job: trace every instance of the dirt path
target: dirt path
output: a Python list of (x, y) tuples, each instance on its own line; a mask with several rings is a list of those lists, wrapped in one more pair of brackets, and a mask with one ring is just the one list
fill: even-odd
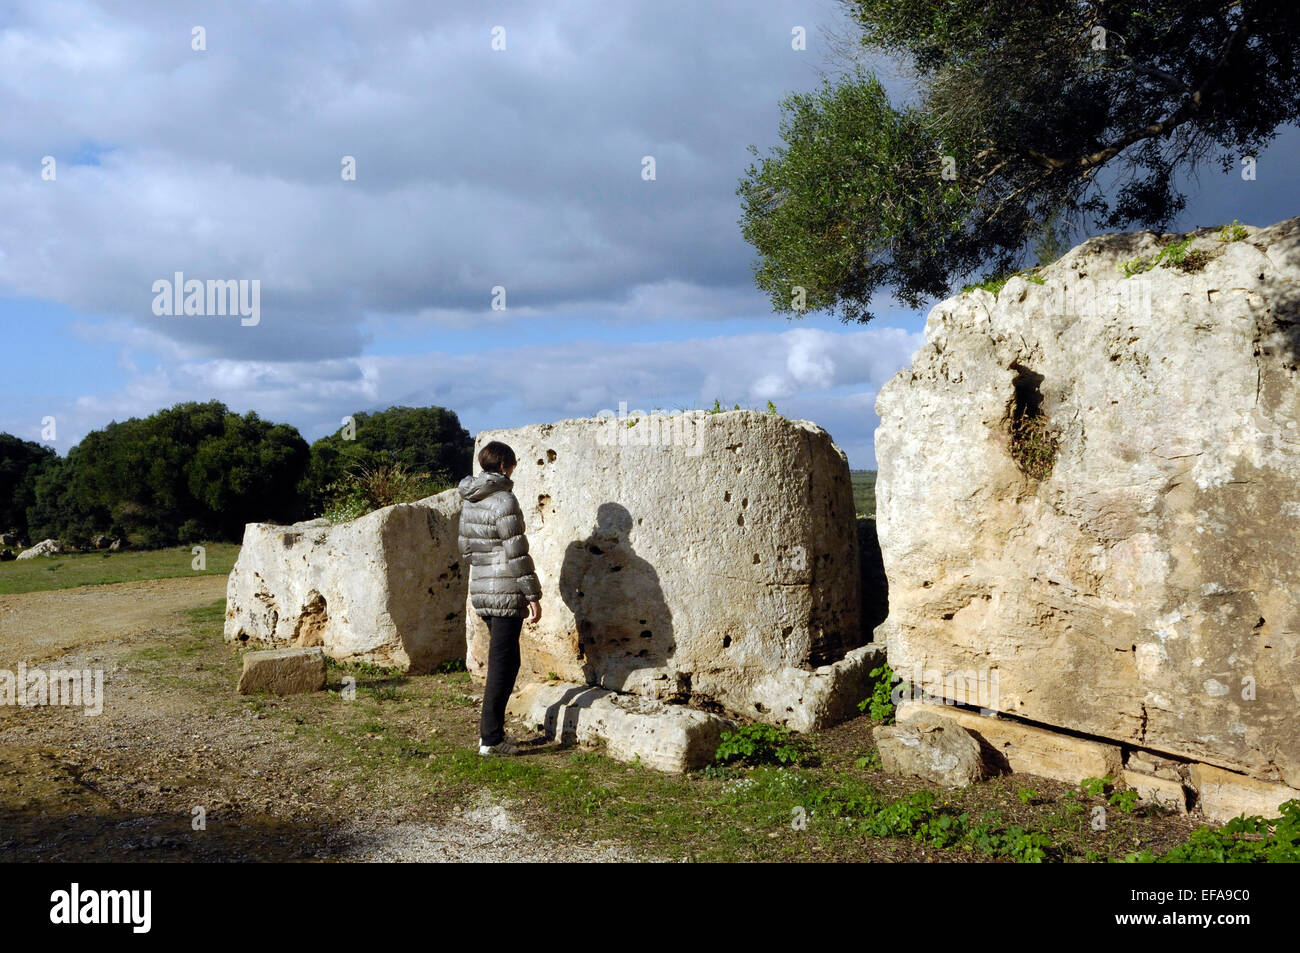
[(21, 661), (30, 663), (48, 659), (95, 644), (130, 637), (172, 624), (184, 610), (208, 605), (226, 594), (225, 576), (201, 575), (0, 596), (0, 667), (11, 667)]
[[(624, 861), (644, 858), (614, 843), (564, 841), (538, 831), (533, 806), (496, 797), (484, 788), (452, 803), (395, 782), (396, 775), (362, 776), (336, 750), (296, 737), (263, 712), (294, 701), (231, 705), (236, 661), (216, 629), (198, 641), (182, 610), (211, 604), (225, 594), (225, 578), (208, 576), (145, 581), (0, 597), (0, 670), (22, 661), (63, 668), (103, 670), (103, 712), (88, 718), (79, 708), (0, 706), (0, 861)], [(467, 707), (449, 712), (447, 722), (426, 729), (463, 732), (465, 748), (476, 732), (478, 696)], [(203, 829), (193, 827), (196, 812), (204, 816)], [(423, 682), (418, 689), (432, 693), (437, 687)]]

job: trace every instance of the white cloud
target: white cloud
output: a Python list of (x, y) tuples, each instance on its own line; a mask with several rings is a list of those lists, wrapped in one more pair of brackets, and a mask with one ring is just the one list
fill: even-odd
[[(448, 406), (471, 431), (591, 415), (626, 402), (628, 409), (669, 410), (712, 406), (714, 399), (760, 408), (771, 398), (784, 415), (812, 419), (831, 431), (857, 466), (872, 464), (870, 443), (876, 420), (872, 408), (875, 392), (922, 343), (921, 335), (891, 327), (838, 332), (803, 329), (661, 343), (580, 342), (491, 350), (468, 355), (432, 354), (359, 357), (306, 362), (237, 361), (223, 358), (166, 363), (134, 377), (127, 386), (104, 395), (83, 397), (57, 411), (62, 449), (109, 420), (144, 415), (198, 395), (222, 401), (239, 413), (254, 409), (264, 418), (296, 424), (310, 440), (337, 427), (346, 413), (398, 404)], [(789, 372), (792, 354), (819, 367), (817, 380)]]

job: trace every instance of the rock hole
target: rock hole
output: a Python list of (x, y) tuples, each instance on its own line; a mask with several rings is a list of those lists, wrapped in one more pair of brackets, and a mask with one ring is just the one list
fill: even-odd
[(1264, 617), (1259, 617), (1258, 621), (1253, 628), (1258, 629), (1264, 626), (1266, 621)]
[(1014, 394), (1009, 408), (1010, 446), (1012, 456), (1020, 470), (1033, 479), (1042, 481), (1050, 475), (1056, 459), (1059, 436), (1050, 429), (1048, 419), (1042, 411), (1042, 385), (1044, 377), (1016, 362), (1010, 366), (1016, 373), (1013, 383)]
[(761, 563), (761, 560), (759, 554), (755, 553), (752, 561), (755, 566)]
[(328, 623), (328, 615), (326, 601), (319, 592), (313, 590), (308, 593), (308, 600), (295, 625), (292, 643), (301, 648), (324, 645), (324, 631)]
[(723, 644), (723, 649), (730, 647), (732, 641), (730, 635), (724, 635)]
[(744, 527), (744, 519), (743, 514), (739, 514), (737, 518), (737, 525)]
[(642, 638), (652, 638), (652, 632), (649, 630), (643, 630), (638, 634)]
[(731, 499), (731, 495), (729, 491), (725, 491), (724, 494), (724, 502), (730, 502)]
[(549, 448), (546, 452), (546, 458), (548, 462), (553, 462), (557, 459), (557, 455), (555, 451)]

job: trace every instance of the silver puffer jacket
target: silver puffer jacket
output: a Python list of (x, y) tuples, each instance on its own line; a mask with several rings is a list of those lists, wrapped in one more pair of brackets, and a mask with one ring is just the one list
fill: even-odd
[(512, 492), (513, 482), (501, 473), (484, 472), (463, 479), (457, 487), (463, 500), (459, 526), (459, 545), (461, 556), (468, 559), (470, 566), (469, 590), (473, 609), (480, 615), (505, 616), (526, 614), (528, 602), (540, 599), (541, 589), (528, 548), (523, 517), (518, 501)]

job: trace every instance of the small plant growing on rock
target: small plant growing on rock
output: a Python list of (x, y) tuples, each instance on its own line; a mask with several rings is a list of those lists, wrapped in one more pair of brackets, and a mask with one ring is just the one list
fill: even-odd
[(1037, 480), (1044, 480), (1050, 475), (1055, 463), (1059, 441), (1058, 435), (1051, 431), (1046, 418), (1040, 415), (1025, 415), (1012, 420), (1011, 431), (1012, 454), (1023, 473)]
[(1235, 217), (1231, 224), (1223, 226), (1219, 234), (1219, 242), (1228, 243), (1244, 240), (1247, 236), (1248, 232), (1245, 226), (1240, 224)]
[(399, 462), (391, 465), (380, 465), (372, 468), (362, 467), (348, 474), (328, 487), (331, 500), (323, 516), (334, 523), (346, 522), (381, 508), (400, 503), (414, 502), (449, 488), (451, 482), (443, 473), (435, 477), (423, 472), (413, 472)]
[(893, 699), (894, 674), (889, 664), (885, 663), (869, 671), (869, 676), (875, 679), (871, 696), (859, 702), (858, 706), (859, 710), (869, 713), (870, 719), (887, 724), (894, 723), (895, 707)]

